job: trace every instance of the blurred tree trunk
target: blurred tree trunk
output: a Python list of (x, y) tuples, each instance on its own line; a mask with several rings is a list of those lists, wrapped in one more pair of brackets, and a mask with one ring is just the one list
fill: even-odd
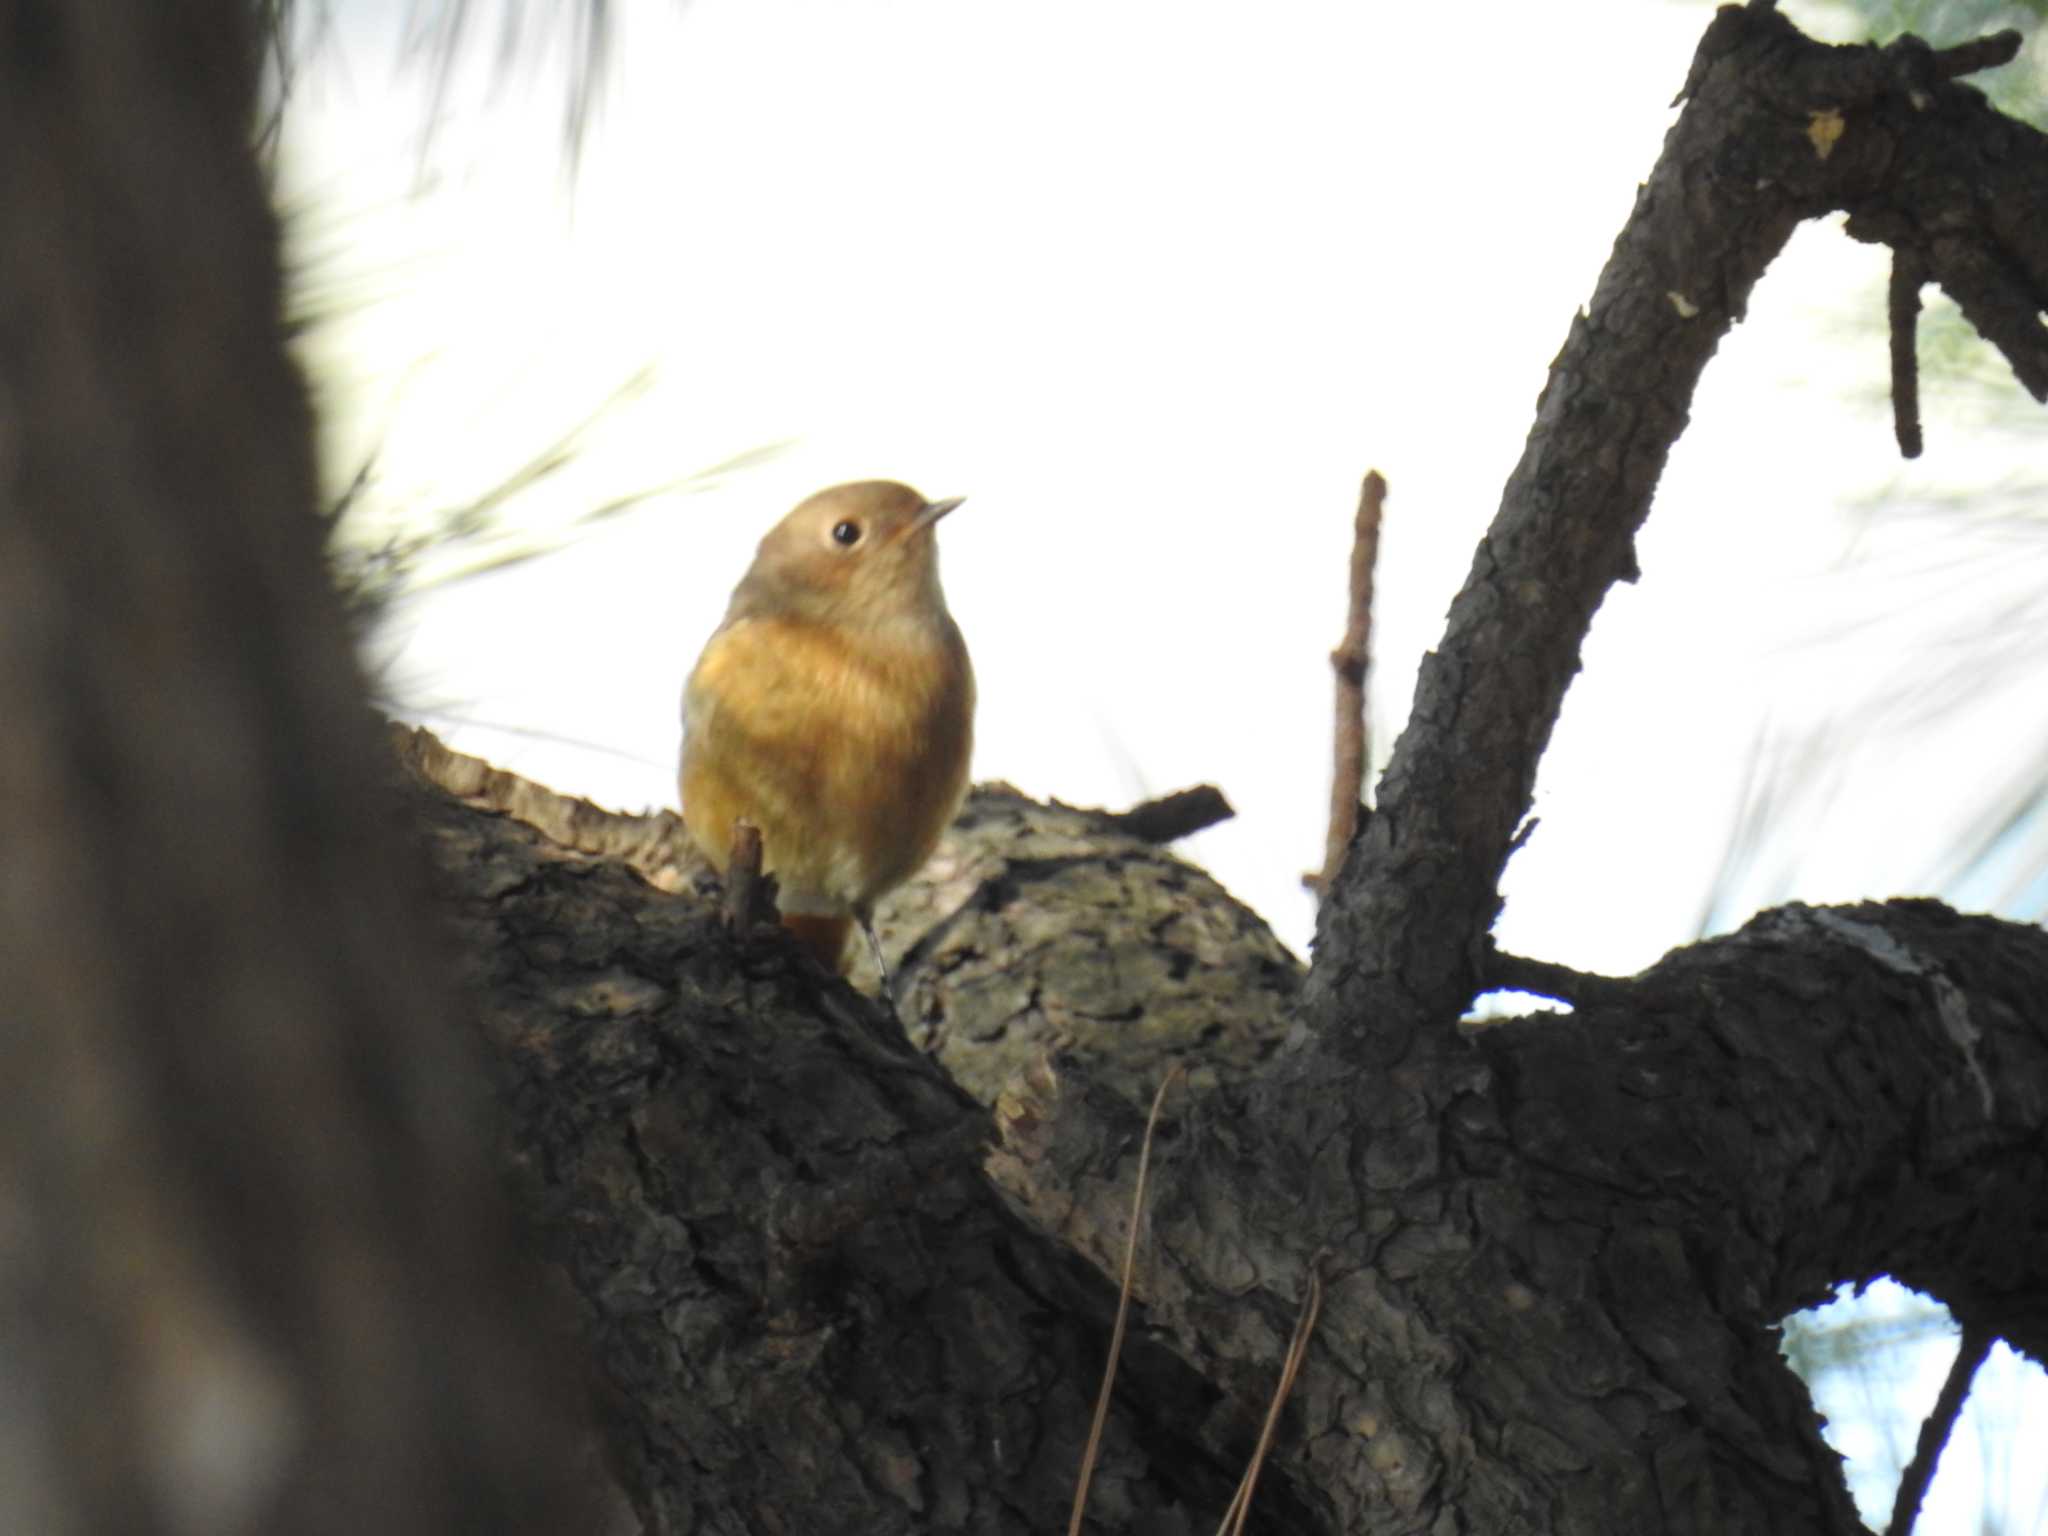
[[(1499, 882), (1591, 613), (1619, 578), (1701, 371), (1794, 225), (1837, 207), (1950, 289), (2031, 384), (2048, 356), (2048, 148), (1950, 80), (2001, 55), (1818, 49), (1763, 4), (1718, 13), (1685, 87), (1690, 100), (1563, 354), (1369, 820), (1328, 900), (1315, 966), (1304, 975), (1214, 886), (1110, 820), (984, 792), (895, 910), (912, 1033), (769, 934), (730, 935), (679, 863), (672, 821), (608, 817), (404, 735), (400, 750), (427, 786), (388, 800), (317, 555), (304, 395), (278, 344), (275, 239), (247, 149), (249, 49), (232, 5), (0, 4), (0, 968), (0, 1528), (42, 1531), (577, 1530), (563, 1458), (580, 1443), (473, 1140), (485, 1081), (520, 1210), (574, 1301), (614, 1464), (649, 1532), (1060, 1530), (1100, 1363), (1131, 1195), (1141, 1092), (1173, 1058), (1197, 1067), (1161, 1146), (1134, 1327), (1091, 1509), (1103, 1530), (1213, 1531), (1252, 1444), (1304, 1294), (1323, 1306), (1250, 1528), (1315, 1532), (1831, 1532), (1856, 1528), (1837, 1467), (1770, 1330), (1833, 1283), (1892, 1272), (2038, 1358), (2048, 1347), (2048, 937), (1925, 903), (1777, 912), (1627, 980), (1578, 976), (1491, 952)], [(439, 982), (399, 823), (424, 827), (476, 1023)], [(1571, 1000), (1576, 1013), (1460, 1027), (1476, 990), (1519, 981)]]
[(534, 1300), (523, 1291), (485, 1146), (468, 1042), (451, 1028), (416, 860), (405, 855), (352, 658), (321, 564), (306, 392), (282, 345), (276, 229), (249, 146), (254, 57), (241, 3), (0, 0), (0, 1375), (0, 1529), (20, 1533), (562, 1530), (573, 1435)]

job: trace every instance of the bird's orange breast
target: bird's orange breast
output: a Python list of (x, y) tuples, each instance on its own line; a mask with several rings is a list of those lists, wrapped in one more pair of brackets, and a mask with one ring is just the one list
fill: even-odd
[(938, 622), (877, 634), (764, 615), (734, 619), (712, 637), (686, 686), (681, 788), (685, 822), (703, 853), (722, 871), (729, 856), (733, 822), (742, 816), (762, 829), (765, 868), (776, 875), (785, 913), (831, 915), (865, 913), (879, 895), (906, 879), (927, 859), (959, 806), (967, 784), (974, 692), (971, 668), (957, 629), (942, 611)]

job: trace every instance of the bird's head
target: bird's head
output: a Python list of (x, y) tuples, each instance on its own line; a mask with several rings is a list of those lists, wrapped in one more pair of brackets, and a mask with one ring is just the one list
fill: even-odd
[(935, 524), (960, 504), (960, 498), (931, 502), (909, 487), (889, 480), (843, 484), (818, 492), (797, 505), (762, 540), (753, 564), (734, 596), (734, 610), (823, 623), (880, 628), (943, 621), (947, 611), (938, 576)]

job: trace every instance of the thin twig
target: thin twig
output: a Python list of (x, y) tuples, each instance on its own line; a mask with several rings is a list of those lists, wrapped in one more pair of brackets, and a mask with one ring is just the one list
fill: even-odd
[(1370, 665), (1370, 641), (1374, 577), (1387, 481), (1375, 470), (1364, 476), (1356, 518), (1349, 574), (1348, 622), (1342, 639), (1330, 657), (1336, 679), (1333, 777), (1325, 859), (1320, 876), (1308, 882), (1323, 894), (1332, 889), (1342, 862), (1359, 825), (1370, 746), (1365, 687)]
[(1904, 247), (1894, 247), (1888, 298), (1891, 383), (1895, 436), (1904, 459), (1919, 458), (1923, 449), (1916, 343), (1917, 318), (1921, 308), (1920, 290), (1926, 279), (1925, 266), (1916, 252)]
[(1976, 1373), (1996, 1340), (1996, 1335), (1978, 1323), (1964, 1323), (1957, 1354), (1932, 1411), (1923, 1422), (1913, 1458), (1902, 1474), (1888, 1530), (1889, 1536), (1910, 1536), (1942, 1453), (1948, 1443)]
[(741, 934), (773, 920), (773, 888), (769, 878), (763, 874), (763, 841), (759, 828), (744, 818), (734, 822), (731, 851), (724, 879), (725, 912), (728, 922)]
[(2019, 54), (2023, 41), (2022, 33), (2013, 29), (2006, 29), (1951, 48), (1935, 51), (1933, 59), (1934, 78), (1946, 81), (2009, 63)]
[(1235, 811), (1221, 791), (1212, 785), (1201, 785), (1148, 800), (1121, 812), (1103, 813), (1103, 825), (1152, 845), (1165, 845), (1234, 817)]
[(1079, 1536), (1093, 1472), (1097, 1461), (1119, 1359), (1134, 1282), (1135, 1266), (1153, 1139), (1162, 1108), (1169, 1090), (1183, 1074), (1182, 1066), (1172, 1066), (1155, 1092), (1142, 1141), (1133, 1197), (1119, 1299), (1107, 1360), (1074, 1497), (1067, 1536)]
[(1498, 950), (1489, 940), (1478, 957), (1477, 969), (1483, 990), (1507, 990), (1525, 992), (1579, 1006), (1622, 1001), (1633, 995), (1634, 983), (1630, 979), (1574, 970), (1564, 965)]
[(1242, 1536), (1260, 1471), (1271, 1446), (1282, 1410), (1299, 1375), (1322, 1303), (1321, 1265), (1326, 1255), (1320, 1251), (1310, 1260), (1307, 1292), (1283, 1364), (1280, 1379), (1263, 1424), (1257, 1444), (1238, 1489), (1218, 1529), (1218, 1536)]

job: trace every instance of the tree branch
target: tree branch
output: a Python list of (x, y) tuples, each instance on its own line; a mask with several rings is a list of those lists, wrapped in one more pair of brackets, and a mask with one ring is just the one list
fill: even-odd
[(1321, 872), (1312, 882), (1318, 893), (1331, 889), (1361, 820), (1366, 773), (1370, 762), (1366, 683), (1369, 672), (1374, 577), (1387, 482), (1376, 470), (1364, 476), (1355, 522), (1349, 573), (1346, 629), (1330, 658), (1335, 677), (1335, 714), (1333, 732), (1333, 775), (1325, 857)]
[[(747, 943), (708, 896), (664, 894), (619, 865), (551, 846), (523, 824), (422, 788), (416, 795), (493, 1062), (515, 1192), (543, 1250), (562, 1270), (593, 1350), (613, 1451), (649, 1533), (705, 1528), (722, 1509), (794, 1529), (892, 1531), (940, 1527), (1011, 1532), (1056, 1529), (1078, 1463), (1115, 1292), (1061, 1243), (1022, 1228), (976, 1167), (993, 1131), (986, 1113), (905, 1042), (892, 1017), (783, 943)], [(1198, 1448), (1214, 1395), (1154, 1342), (1132, 1347), (1121, 1378), (1142, 1401), (1183, 1404), (1163, 1417), (1113, 1414), (1095, 1497), (1128, 1518), (1184, 1507), (1221, 1515), (1236, 1471)], [(1120, 1101), (1104, 1094), (1089, 1124), (1109, 1140), (1091, 1154), (1113, 1171), (1127, 1124)], [(1281, 1491), (1269, 1530), (1321, 1528)], [(1124, 1224), (1115, 1201), (1087, 1202), (1107, 1250)], [(1007, 1133), (1029, 1138), (1012, 1107)]]
[(1965, 1325), (1958, 1343), (1958, 1349), (1932, 1411), (1921, 1426), (1913, 1458), (1902, 1473), (1885, 1536), (1912, 1536), (1927, 1492), (1940, 1458), (1951, 1438), (1974, 1379), (1996, 1340), (1995, 1334), (1985, 1329)]
[(1098, 813), (1104, 826), (1153, 845), (1164, 846), (1231, 819), (1236, 813), (1223, 793), (1213, 785), (1200, 785), (1148, 800), (1124, 811)]
[[(1207, 1084), (1160, 1144), (1152, 1240), (1135, 1282), (1143, 1312), (1098, 1497), (1221, 1509), (1251, 1447), (1310, 1265), (1323, 1247), (1327, 1298), (1261, 1498), (1276, 1529), (1411, 1531), (1450, 1500), (1485, 1528), (1549, 1529), (1530, 1509), (1599, 1506), (1615, 1529), (1665, 1530), (1666, 1485), (1707, 1488), (1736, 1523), (1794, 1533), (1848, 1529), (1846, 1493), (1767, 1325), (1843, 1280), (1885, 1271), (1982, 1313), (2021, 1349), (2048, 1343), (2048, 1188), (2036, 1152), (2048, 1115), (2047, 934), (1921, 903), (1835, 910), (1788, 908), (1627, 980), (1570, 978), (1578, 1011), (1424, 1039), (1395, 1071), (1330, 1078), (1279, 1116), (1263, 1087), (1246, 1103), (1193, 1037), (1178, 1052)], [(926, 891), (966, 890), (925, 952), (948, 984), (930, 995), (953, 1064), (1003, 1059), (1017, 1004), (991, 977), (1089, 977), (1088, 954), (1113, 951), (1130, 987), (1063, 1056), (1038, 1053), (997, 1087), (992, 1125), (910, 1052), (871, 1004), (774, 944), (738, 947), (707, 897), (669, 897), (610, 865), (548, 849), (502, 816), (446, 802), (429, 814), (500, 1073), (522, 1199), (580, 1297), (652, 1531), (674, 1530), (680, 1498), (772, 1500), (790, 1522), (894, 1532), (931, 1516), (852, 1489), (896, 1466), (922, 1489), (961, 1459), (957, 1509), (1064, 1508), (1107, 1327), (1140, 1141), (1138, 1109), (1096, 1076), (1106, 1037), (1142, 1031), (1146, 946), (1173, 925), (1050, 873), (1106, 869), (1143, 849), (1081, 816), (982, 791), (947, 843)], [(747, 1438), (784, 1419), (813, 1427), (816, 1475), (771, 1489), (746, 1470), (768, 1451)], [(1229, 1019), (1262, 984), (1256, 968), (1202, 976), (1207, 1017)], [(990, 1460), (997, 1430), (1045, 1440), (1044, 1465)], [(989, 1203), (970, 1164), (987, 1137), (987, 1167), (1023, 1228)], [(904, 1443), (854, 1431), (910, 1412)], [(1040, 970), (1047, 933), (1086, 944)], [(716, 1386), (756, 1380), (743, 1413)]]
[[(1811, 42), (1769, 6), (1723, 7), (1703, 39), (1682, 95), (1687, 99), (1585, 312), (1574, 320), (1538, 405), (1537, 419), (1439, 645), (1423, 662), (1413, 714), (1380, 784), (1380, 804), (1342, 886), (1322, 908), (1318, 946), (1345, 957), (1343, 971), (1312, 978), (1313, 1019), (1332, 1051), (1383, 1064), (1400, 1058), (1417, 1028), (1448, 1028), (1477, 988), (1476, 947), (1499, 911), (1498, 881), (1592, 616), (1611, 584), (1636, 578), (1633, 541), (1704, 368), (1764, 270), (1800, 220), (1847, 208), (1853, 233), (1911, 248), (2038, 395), (2048, 392), (2048, 343), (2039, 320), (2048, 274), (2048, 139), (1993, 112), (1978, 94), (1943, 77), (2003, 57), (2007, 43), (1990, 39), (1915, 70), (1912, 49), (1836, 48)], [(1815, 113), (1840, 117), (1840, 133), (1809, 135)]]
[(1633, 983), (1628, 979), (1577, 971), (1565, 966), (1499, 950), (1489, 940), (1479, 967), (1480, 984), (1486, 989), (1520, 991), (1577, 1005), (1633, 997)]
[(2024, 40), (2017, 30), (2007, 29), (1984, 37), (1934, 53), (1933, 77), (1938, 80), (1948, 81), (2010, 63), (2017, 58)]
[(1889, 350), (1895, 437), (1904, 459), (1918, 458), (1923, 450), (1916, 344), (1917, 317), (1921, 308), (1919, 293), (1926, 276), (1917, 255), (1908, 248), (1894, 251), (1888, 291)]
[(1510, 1082), (1508, 1137), (1524, 1157), (1563, 1176), (1630, 1187), (1644, 1212), (1685, 1206), (1713, 1292), (1761, 1324), (1821, 1299), (1835, 1283), (1889, 1273), (1970, 1315), (1997, 1316), (1999, 1333), (2030, 1352), (2048, 1346), (2048, 1246), (2017, 1240), (1985, 1201), (2016, 1187), (2048, 1200), (2048, 1171), (2039, 1166), (2032, 1128), (2048, 1108), (2034, 1084), (2048, 1081), (2048, 1041), (2040, 1001), (2048, 992), (2048, 935), (2033, 927), (1959, 915), (1935, 902), (1897, 901), (1840, 908), (1783, 907), (1761, 915), (1732, 936), (1687, 947), (1567, 1016), (1541, 1015), (1478, 1031), (1474, 1044)]

